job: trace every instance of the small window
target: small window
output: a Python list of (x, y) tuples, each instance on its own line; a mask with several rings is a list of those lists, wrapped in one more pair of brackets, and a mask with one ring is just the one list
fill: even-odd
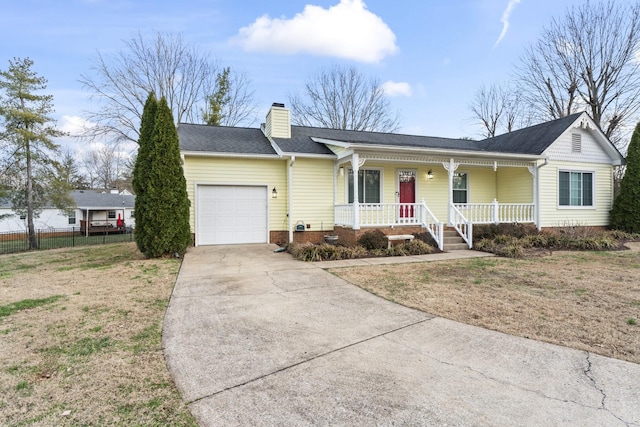
[(577, 134), (575, 133), (573, 134), (572, 135), (572, 152), (575, 153), (581, 153), (582, 151), (582, 147), (581, 134)]
[(593, 172), (577, 172), (559, 171), (559, 206), (593, 206)]
[(130, 211), (130, 218), (134, 218), (135, 216), (135, 211), (131, 210), (133, 211)]
[(76, 217), (76, 213), (75, 211), (69, 215), (68, 218), (68, 224), (71, 225), (75, 225), (77, 221)]
[[(364, 169), (358, 171), (358, 183), (359, 203), (373, 203), (377, 204), (381, 202), (381, 170), (374, 170)], [(349, 170), (348, 189), (348, 203), (353, 203), (354, 198), (353, 187), (354, 182), (353, 179), (353, 170)]]
[(453, 180), (453, 200), (454, 204), (464, 204), (468, 203), (468, 177), (467, 173), (454, 173)]
[(26, 215), (24, 214), (20, 214), (20, 220), (26, 220)]
[(108, 212), (108, 219), (115, 219), (116, 217), (116, 212), (115, 210), (111, 210), (109, 211)]

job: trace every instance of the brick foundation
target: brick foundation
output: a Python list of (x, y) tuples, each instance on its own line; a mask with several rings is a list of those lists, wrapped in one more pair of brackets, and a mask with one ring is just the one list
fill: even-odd
[[(313, 231), (293, 232), (293, 243), (320, 243), (324, 242), (324, 236), (328, 235), (333, 233), (329, 230), (323, 231)], [(289, 242), (289, 231), (270, 231), (270, 243), (274, 243), (283, 246)]]

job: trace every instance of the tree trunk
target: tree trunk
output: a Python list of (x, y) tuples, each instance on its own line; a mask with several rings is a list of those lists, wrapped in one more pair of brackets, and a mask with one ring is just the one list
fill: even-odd
[(33, 189), (32, 170), (30, 146), (28, 139), (25, 144), (26, 151), (27, 185), (27, 218), (28, 234), (29, 250), (38, 249), (38, 242), (36, 236), (33, 218), (34, 214), (33, 201)]

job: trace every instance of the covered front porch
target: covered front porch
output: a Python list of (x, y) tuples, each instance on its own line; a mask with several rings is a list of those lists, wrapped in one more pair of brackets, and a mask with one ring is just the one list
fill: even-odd
[(470, 249), (473, 245), (473, 224), (524, 223), (537, 223), (537, 175), (541, 162), (536, 159), (489, 159), (464, 157), (456, 158), (386, 155), (367, 153), (352, 153), (336, 162), (334, 225), (358, 230), (364, 228), (399, 228), (398, 233), (402, 233), (401, 228), (418, 226), (428, 231), (441, 249), (443, 249), (445, 226), (455, 229)]

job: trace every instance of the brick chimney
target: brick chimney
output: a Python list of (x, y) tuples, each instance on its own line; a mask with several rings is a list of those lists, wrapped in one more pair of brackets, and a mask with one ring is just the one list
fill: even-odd
[(266, 117), (265, 128), (265, 133), (268, 137), (277, 138), (291, 138), (291, 127), (290, 112), (283, 103), (273, 103)]

